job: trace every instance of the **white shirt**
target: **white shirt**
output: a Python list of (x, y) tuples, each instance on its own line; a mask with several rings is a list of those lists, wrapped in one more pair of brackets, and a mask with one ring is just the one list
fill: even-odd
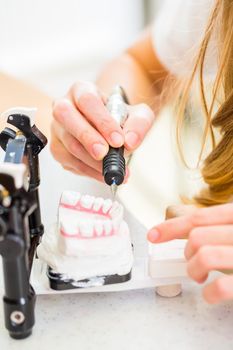
[[(153, 41), (155, 50), (159, 58), (163, 64), (168, 70), (177, 75), (185, 75), (191, 71), (201, 43), (207, 24), (215, 3), (215, 0), (163, 0), (162, 5), (154, 24), (153, 31)], [(214, 37), (211, 40), (210, 45), (207, 51), (205, 70), (205, 74), (212, 75), (216, 72), (216, 44)]]

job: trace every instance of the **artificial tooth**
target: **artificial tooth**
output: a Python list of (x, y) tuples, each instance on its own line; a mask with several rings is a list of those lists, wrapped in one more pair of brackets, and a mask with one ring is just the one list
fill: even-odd
[(103, 213), (105, 214), (109, 211), (112, 206), (113, 203), (111, 199), (108, 199), (104, 201), (102, 208)]
[(74, 206), (75, 205), (77, 204), (81, 196), (79, 192), (71, 191), (64, 191), (61, 196), (61, 201), (60, 199), (61, 204), (65, 204)]
[(103, 222), (99, 220), (96, 220), (94, 226), (95, 231), (97, 236), (102, 236), (103, 234)]
[(106, 236), (110, 235), (112, 233), (113, 225), (112, 227), (112, 222), (108, 220), (104, 221), (104, 225), (103, 223), (105, 234)]
[(123, 218), (123, 209), (122, 205), (118, 202), (115, 201), (113, 204), (113, 205), (109, 213), (110, 213), (111, 218), (114, 219), (122, 220)]
[(87, 238), (93, 237), (93, 222), (89, 221), (81, 221), (79, 224), (79, 228), (81, 236), (84, 237), (89, 237)]
[(87, 195), (83, 195), (81, 198), (80, 203), (83, 208), (87, 209), (91, 209), (94, 202), (94, 198), (95, 199), (93, 196)]
[(103, 205), (104, 201), (104, 199), (100, 197), (97, 197), (94, 202), (93, 209), (95, 212), (98, 212)]
[(119, 232), (120, 224), (121, 226), (121, 221), (117, 219), (116, 219), (112, 221), (113, 229), (114, 233), (118, 233)]
[(60, 226), (63, 232), (70, 235), (74, 235), (77, 234), (77, 229), (72, 222), (68, 221), (64, 221), (66, 222), (62, 222), (61, 221)]

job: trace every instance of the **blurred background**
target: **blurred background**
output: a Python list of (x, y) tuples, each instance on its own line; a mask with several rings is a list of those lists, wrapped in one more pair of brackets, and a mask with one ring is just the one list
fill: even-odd
[[(164, 0), (0, 0), (0, 71), (4, 72), (29, 82), (38, 87), (53, 98), (61, 97), (66, 93), (71, 85), (78, 79), (87, 80), (94, 80), (102, 66), (110, 59), (119, 54), (135, 40), (145, 27), (151, 24)], [(183, 169), (176, 154), (174, 131), (174, 117), (170, 110), (154, 124), (153, 129), (131, 161), (131, 176), (127, 186), (123, 186), (118, 194), (126, 207), (138, 217), (145, 226), (151, 226), (164, 215), (164, 209), (170, 204), (174, 204), (180, 201), (180, 193), (187, 196), (190, 188), (197, 194), (196, 188), (199, 184), (199, 175), (195, 171)], [(82, 189), (82, 192), (109, 197), (109, 187), (100, 185), (91, 180), (80, 177), (77, 181), (77, 176), (63, 170), (60, 165), (53, 160), (48, 152), (42, 152), (42, 160), (46, 166), (41, 167), (43, 181), (42, 196), (42, 209), (48, 222), (53, 219), (56, 214), (56, 208), (53, 204), (59, 201), (60, 192), (67, 184), (70, 190)], [(196, 148), (192, 145), (186, 148), (190, 153), (189, 158), (196, 161)], [(199, 136), (195, 138), (192, 124), (192, 137), (187, 133), (187, 141), (199, 143)], [(54, 176), (60, 185), (51, 186), (54, 182)], [(145, 171), (145, 169), (157, 169), (154, 171)], [(52, 201), (48, 200), (48, 192)]]
[(105, 62), (119, 53), (134, 41), (143, 28), (153, 20), (161, 0), (39, 0), (0, 0), (0, 70), (33, 83), (51, 96), (56, 97), (63, 95), (72, 83), (77, 79), (93, 80), (101, 67)]
[[(110, 59), (119, 54), (135, 40), (145, 27), (151, 24), (163, 0), (0, 0), (0, 71), (4, 72), (29, 82), (38, 87), (53, 98), (63, 96), (77, 79), (94, 80), (102, 66)], [(184, 193), (183, 188), (194, 188), (194, 183), (191, 187), (188, 180), (191, 176), (186, 176), (177, 159), (174, 155), (173, 130), (174, 116), (169, 112), (155, 123), (153, 129), (131, 161), (131, 180), (118, 193), (126, 208), (138, 218), (144, 226), (148, 227), (164, 217), (164, 209), (170, 204), (174, 204), (180, 201), (179, 193)], [(41, 168), (43, 183), (41, 194), (42, 202), (42, 212), (45, 224), (51, 224), (54, 220), (57, 207), (53, 204), (58, 202), (61, 190), (65, 189), (67, 185), (69, 190), (80, 190), (84, 193), (109, 197), (109, 188), (92, 180), (76, 176), (63, 170), (60, 165), (53, 160), (48, 152), (42, 152), (42, 161), (44, 165)], [(145, 173), (144, 169), (157, 169)], [(200, 140), (192, 135), (192, 140)], [(136, 222), (134, 218), (132, 225)]]

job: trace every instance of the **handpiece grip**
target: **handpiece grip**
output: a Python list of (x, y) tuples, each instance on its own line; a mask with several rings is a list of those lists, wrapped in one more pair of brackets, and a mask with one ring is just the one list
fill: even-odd
[[(118, 186), (122, 184), (124, 180), (125, 174), (125, 168), (124, 147), (116, 148), (110, 146), (107, 154), (103, 160), (103, 174), (106, 185), (107, 184), (110, 186), (114, 185)], [(123, 127), (125, 121), (128, 115), (127, 106), (128, 100), (124, 91), (122, 87), (116, 85), (108, 99), (106, 106), (110, 114), (115, 121), (122, 127)]]
[(109, 151), (107, 155), (104, 157), (103, 162), (103, 173), (105, 182), (110, 186), (111, 186), (113, 182), (118, 186), (122, 184), (124, 180), (125, 174), (125, 163), (124, 152), (124, 148), (123, 146), (119, 148), (117, 148), (109, 147)]

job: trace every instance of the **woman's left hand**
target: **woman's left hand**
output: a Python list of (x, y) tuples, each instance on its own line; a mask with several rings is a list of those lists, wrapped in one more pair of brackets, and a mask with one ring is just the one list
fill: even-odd
[[(180, 238), (189, 238), (185, 250), (185, 256), (187, 260), (187, 271), (189, 276), (198, 283), (204, 283), (208, 277), (209, 272), (213, 270), (233, 270), (233, 204), (225, 204), (208, 208), (195, 209), (191, 214), (168, 220), (150, 230), (148, 234), (149, 241), (153, 243), (158, 243)], [(212, 282), (204, 287), (203, 291), (203, 295), (206, 301), (213, 304), (226, 300), (233, 299), (233, 275), (225, 275), (216, 279)]]

